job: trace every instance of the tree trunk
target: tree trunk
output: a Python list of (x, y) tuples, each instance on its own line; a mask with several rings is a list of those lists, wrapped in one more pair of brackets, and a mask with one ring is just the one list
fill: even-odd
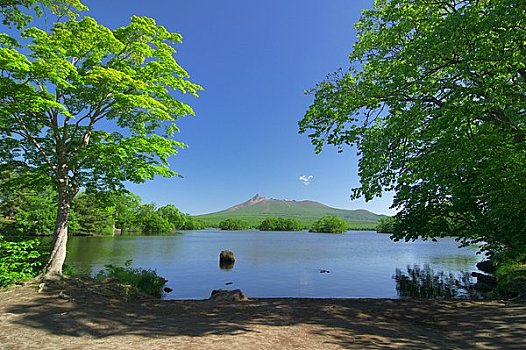
[(68, 219), (71, 207), (72, 196), (68, 193), (67, 186), (60, 184), (59, 187), (59, 196), (57, 216), (52, 250), (51, 255), (46, 267), (45, 272), (45, 277), (62, 276), (62, 269), (66, 256), (66, 249), (68, 234)]

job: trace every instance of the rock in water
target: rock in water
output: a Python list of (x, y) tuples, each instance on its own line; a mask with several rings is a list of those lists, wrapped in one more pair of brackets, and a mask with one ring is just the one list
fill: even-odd
[(228, 250), (224, 250), (220, 252), (219, 261), (219, 265), (222, 270), (229, 270), (233, 268), (234, 266), (235, 261), (235, 257), (233, 252)]
[(220, 261), (219, 264), (220, 269), (223, 270), (230, 270), (234, 268), (234, 263), (232, 262), (226, 262)]
[(489, 292), (493, 290), (495, 288), (496, 284), (496, 278), (492, 276), (483, 274), (476, 272), (472, 272), (471, 275), (476, 278), (477, 278), (477, 283), (473, 285), (473, 288), (482, 292)]
[(245, 295), (240, 289), (232, 290), (226, 290), (221, 289), (217, 290), (213, 290), (211, 293), (210, 300), (219, 301), (245, 301), (249, 299), (245, 296)]
[(477, 278), (478, 282), (486, 283), (487, 284), (492, 285), (496, 285), (496, 278), (493, 276), (480, 273), (476, 272), (472, 272), (471, 275), (476, 278)]
[(495, 273), (496, 269), (492, 262), (490, 260), (486, 260), (477, 263), (476, 266), (480, 271), (491, 274)]
[(220, 263), (231, 264), (233, 264), (235, 261), (235, 257), (233, 252), (228, 250), (224, 250), (222, 251), (221, 251), (219, 259), (220, 259)]

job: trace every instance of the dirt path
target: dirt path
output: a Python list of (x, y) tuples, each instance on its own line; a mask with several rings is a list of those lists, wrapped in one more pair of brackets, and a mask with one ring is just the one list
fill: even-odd
[(375, 299), (258, 299), (241, 302), (220, 303), (211, 301), (157, 301), (147, 300), (127, 302), (110, 294), (112, 286), (77, 280), (56, 283), (39, 294), (35, 285), (20, 286), (0, 294), (0, 349), (255, 349), (383, 349), (388, 348), (423, 349), (526, 349), (526, 305), (522, 303), (463, 301), (418, 301)]

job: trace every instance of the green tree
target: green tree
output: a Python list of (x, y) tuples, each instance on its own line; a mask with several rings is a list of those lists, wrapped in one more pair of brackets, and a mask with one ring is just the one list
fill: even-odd
[(55, 223), (56, 211), (56, 194), (52, 186), (41, 183), (37, 185), (26, 182), (22, 178), (31, 176), (31, 174), (24, 173), (21, 169), (14, 171), (10, 168), (0, 172), (0, 230), (7, 235), (49, 235), (53, 233)]
[(175, 98), (175, 92), (196, 94), (201, 87), (187, 80), (188, 74), (174, 59), (174, 45), (181, 42), (180, 34), (169, 32), (150, 18), (133, 17), (129, 25), (113, 30), (100, 25), (92, 18), (86, 16), (80, 20), (71, 19), (54, 25), (50, 33), (37, 28), (24, 29), (21, 35), (28, 44), (20, 48), (16, 41), (4, 34), (0, 35), (0, 146), (1, 164), (23, 159), (29, 168), (52, 179), (58, 194), (58, 206), (53, 248), (46, 269), (48, 275), (61, 274), (66, 252), (67, 229), (72, 200), (81, 188), (105, 191), (120, 189), (124, 180), (139, 183), (158, 175), (171, 176), (177, 175), (168, 165), (168, 158), (185, 145), (172, 139), (173, 135), (178, 129), (174, 123), (178, 117), (194, 113), (191, 107)]
[(300, 132), (308, 132), (318, 153), (326, 143), (335, 145), (341, 150), (348, 145), (355, 146), (360, 156), (359, 164), (360, 186), (353, 191), (353, 199), (362, 196), (369, 200), (387, 190), (395, 191), (393, 207), (399, 210), (394, 227), (394, 238), (407, 240), (422, 237), (456, 236), (464, 243), (480, 243), (490, 253), (500, 253), (519, 259), (526, 251), (526, 185), (526, 144), (525, 140), (526, 106), (526, 2), (515, 0), (430, 1), (426, 0), (377, 0), (374, 9), (364, 11), (356, 26), (359, 36), (350, 57), (352, 67), (346, 72), (337, 72), (313, 89), (314, 102), (300, 122)]
[(223, 220), (219, 224), (219, 228), (222, 230), (245, 230), (249, 228), (249, 223), (244, 220), (232, 218), (231, 218)]
[(293, 218), (284, 218), (280, 217), (276, 218), (274, 217), (270, 217), (263, 220), (259, 226), (258, 229), (262, 231), (300, 231), (303, 227), (300, 222)]
[(169, 222), (172, 229), (183, 229), (187, 220), (187, 216), (183, 213), (173, 204), (169, 204), (164, 206), (157, 209), (157, 213), (164, 218)]
[(269, 217), (264, 219), (259, 226), (258, 229), (262, 231), (274, 231), (277, 226), (277, 218), (273, 217)]
[(342, 233), (348, 230), (348, 226), (347, 222), (340, 218), (335, 216), (324, 216), (313, 223), (310, 230), (311, 232), (328, 233)]
[(386, 217), (380, 219), (376, 227), (376, 231), (379, 233), (393, 233), (394, 231), (394, 226), (395, 222), (393, 217)]
[(186, 215), (186, 220), (183, 227), (176, 227), (176, 229), (185, 230), (200, 230), (205, 228), (206, 226), (203, 222), (187, 214)]
[(127, 192), (118, 192), (110, 194), (109, 202), (114, 206), (115, 224), (116, 228), (120, 230), (121, 235), (140, 233), (138, 216), (140, 211), (141, 203), (141, 198), (137, 195)]
[(33, 12), (38, 16), (42, 15), (46, 9), (59, 16), (76, 17), (78, 11), (87, 10), (87, 7), (78, 0), (2, 0), (0, 3), (0, 13), (3, 17), (2, 24), (11, 26), (14, 25), (21, 29), (32, 21), (32, 16), (28, 14), (28, 10)]
[(181, 212), (178, 208), (171, 204), (166, 205), (157, 209), (157, 213), (162, 217), (166, 219), (170, 224), (173, 230), (198, 230), (204, 228), (204, 224), (187, 214)]
[(114, 215), (115, 207), (102, 200), (93, 193), (81, 192), (73, 199), (72, 206), (72, 211), (71, 215), (74, 216), (76, 224), (74, 229), (69, 230), (72, 235), (112, 235), (114, 231), (115, 223)]
[(15, 208), (16, 212), (13, 217), (13, 225), (7, 230), (20, 235), (52, 235), (54, 229), (56, 214), (56, 195), (53, 189), (48, 188), (47, 190), (37, 191), (31, 191), (24, 193), (20, 193), (19, 202), (19, 207)]
[(0, 288), (8, 285), (30, 279), (39, 273), (45, 265), (49, 255), (47, 247), (38, 239), (28, 239), (24, 238), (15, 240), (8, 240), (0, 235)]
[(157, 235), (171, 233), (174, 229), (174, 225), (170, 223), (168, 219), (162, 216), (157, 210), (155, 204), (151, 203), (141, 205), (137, 217), (137, 225), (140, 229), (140, 233), (146, 235)]

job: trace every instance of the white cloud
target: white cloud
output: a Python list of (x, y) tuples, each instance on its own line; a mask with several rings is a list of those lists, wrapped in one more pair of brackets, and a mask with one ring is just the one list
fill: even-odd
[(311, 182), (313, 180), (314, 176), (310, 175), (303, 175), (299, 177), (299, 180), (306, 186), (308, 186)]

